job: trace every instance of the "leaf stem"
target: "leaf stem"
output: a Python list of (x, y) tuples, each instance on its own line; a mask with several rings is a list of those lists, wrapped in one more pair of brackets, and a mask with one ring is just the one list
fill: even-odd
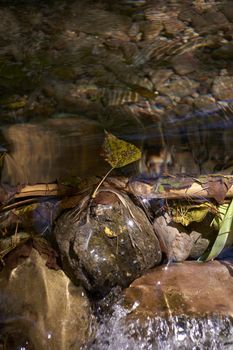
[(107, 177), (115, 168), (116, 167), (112, 167), (105, 175), (99, 183), (93, 193), (91, 197), (93, 199), (95, 198), (99, 188), (100, 188), (101, 185)]

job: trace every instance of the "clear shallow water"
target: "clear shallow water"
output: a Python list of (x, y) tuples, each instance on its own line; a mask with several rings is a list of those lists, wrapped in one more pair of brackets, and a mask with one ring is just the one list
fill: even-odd
[[(2, 1), (0, 5), (0, 130), (0, 143), (7, 151), (1, 175), (1, 183), (14, 185), (70, 181), (77, 178), (104, 174), (109, 167), (100, 156), (105, 129), (160, 157), (159, 150), (165, 146), (173, 152), (173, 166), (185, 173), (196, 165), (198, 174), (224, 170), (228, 174), (232, 174), (233, 151), (233, 111), (232, 107), (233, 93), (232, 81), (233, 77), (232, 54), (233, 20), (231, 1), (151, 1), (141, 0), (103, 1), (41, 2), (29, 1)], [(146, 319), (142, 328), (137, 320), (126, 325), (124, 321), (129, 312), (117, 304), (112, 316), (104, 320), (97, 334), (97, 341), (90, 348), (94, 350), (143, 349), (232, 349), (232, 320), (215, 318), (199, 321), (182, 316), (167, 321), (160, 319)], [(120, 174), (137, 175), (140, 168), (136, 165), (129, 170), (123, 170)]]
[[(232, 165), (233, 156), (232, 133), (232, 110), (233, 90), (231, 82), (232, 70), (231, 38), (233, 34), (231, 9), (228, 1), (123, 1), (115, 3), (100, 0), (97, 4), (90, 1), (49, 3), (30, 1), (3, 1), (0, 8), (4, 20), (0, 26), (1, 72), (0, 93), (1, 144), (9, 150), (1, 182), (10, 184), (48, 182), (68, 178), (74, 174), (84, 177), (88, 175), (101, 173), (105, 165), (98, 156), (105, 129), (145, 149), (149, 148), (156, 153), (163, 145), (174, 151), (173, 162), (185, 162), (185, 157), (180, 161), (180, 153), (189, 152), (201, 173), (217, 171)], [(80, 131), (79, 118), (87, 120), (86, 126)], [(99, 124), (99, 130), (90, 127), (87, 121)], [(190, 168), (190, 164), (183, 167), (183, 172)], [(73, 118), (73, 126), (66, 121)], [(59, 118), (60, 127), (54, 126)], [(136, 166), (131, 174), (139, 171)], [(183, 166), (177, 165), (178, 172)], [(25, 131), (22, 126), (30, 128)]]

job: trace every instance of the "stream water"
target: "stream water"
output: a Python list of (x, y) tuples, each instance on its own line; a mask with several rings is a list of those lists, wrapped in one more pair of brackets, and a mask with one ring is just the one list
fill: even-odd
[[(67, 1), (9, 1), (0, 1), (0, 151), (1, 184), (4, 189), (10, 186), (57, 183), (72, 185), (89, 177), (102, 176), (110, 169), (100, 152), (106, 130), (142, 149), (142, 161), (117, 170), (112, 174), (144, 178), (157, 177), (167, 168), (171, 176), (179, 174), (196, 177), (212, 173), (233, 175), (233, 13), (231, 0), (131, 0), (111, 1), (107, 0)], [(216, 314), (198, 317), (184, 314), (175, 315), (171, 309), (168, 317), (148, 316), (142, 321), (130, 316), (134, 309), (129, 309), (124, 304), (123, 299), (115, 304), (111, 313), (96, 312), (99, 324), (95, 340), (77, 343), (68, 337), (65, 345), (47, 344), (45, 349), (132, 350), (217, 350), (233, 348), (232, 311), (221, 312), (221, 299), (217, 305)], [(33, 333), (31, 325), (29, 338), (4, 334), (6, 320), (10, 323), (14, 316), (3, 308), (7, 316), (0, 317), (0, 349), (18, 350), (43, 349), (45, 345), (38, 341), (35, 346), (28, 340)], [(39, 320), (30, 307), (27, 316), (33, 320)], [(65, 281), (67, 296), (71, 287)], [(0, 290), (0, 305), (4, 303)], [(155, 280), (154, 289), (160, 288)], [(140, 299), (135, 298), (135, 308)]]

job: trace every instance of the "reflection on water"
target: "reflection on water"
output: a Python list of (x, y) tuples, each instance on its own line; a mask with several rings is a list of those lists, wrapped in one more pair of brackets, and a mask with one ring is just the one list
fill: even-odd
[[(173, 165), (169, 170), (173, 173), (186, 173), (192, 169), (193, 174), (220, 171), (232, 165), (232, 105), (233, 93), (232, 74), (232, 55), (233, 17), (229, 1), (183, 1), (123, 0), (115, 3), (103, 0), (96, 3), (89, 1), (58, 2), (48, 5), (44, 2), (27, 1), (18, 6), (16, 1), (4, 2), (1, 6), (0, 43), (2, 56), (0, 62), (1, 79), (0, 84), (0, 117), (4, 141), (8, 151), (1, 182), (22, 183), (48, 182), (67, 178), (71, 173), (80, 176), (99, 173), (102, 164), (98, 155), (104, 128), (149, 150), (149, 156), (158, 153), (161, 147), (167, 147), (171, 155)], [(77, 115), (86, 120), (86, 126), (80, 132), (80, 123), (75, 120)], [(146, 156), (143, 172), (147, 172), (150, 159)], [(54, 116), (63, 115), (60, 121), (50, 121)], [(94, 121), (100, 124), (100, 130), (94, 125)]]
[[(5, 155), (1, 181), (12, 185), (21, 184), (47, 183), (57, 181), (70, 181), (74, 178), (105, 174), (108, 167), (101, 156), (101, 147), (104, 136), (104, 123), (85, 118), (66, 116), (62, 118), (52, 118), (40, 123), (25, 123), (2, 126), (1, 131), (4, 141), (2, 151)], [(146, 176), (147, 172), (151, 176), (160, 174), (167, 162), (169, 174), (178, 174), (195, 175), (219, 172), (231, 175), (233, 162), (233, 116), (230, 103), (226, 108), (220, 108), (211, 112), (200, 112), (183, 116), (178, 118), (174, 115), (166, 118), (166, 122), (160, 122), (145, 126), (138, 124), (136, 129), (129, 130), (124, 124), (117, 127), (111, 126), (113, 132), (117, 129), (117, 135), (135, 144), (143, 149), (143, 157), (139, 166), (132, 168), (129, 174), (136, 175), (140, 172)]]
[[(7, 141), (9, 152), (5, 157), (2, 175), (2, 182), (7, 182), (12, 184), (27, 183), (47, 183), (57, 181), (68, 180), (75, 177), (98, 174), (101, 169), (100, 147), (103, 140), (103, 131), (95, 121), (91, 121), (80, 118), (67, 118), (64, 120), (57, 119), (52, 119), (47, 122), (39, 124), (34, 124), (30, 123), (24, 124), (16, 124), (8, 126), (2, 129), (2, 133)], [(102, 164), (102, 172), (104, 168), (104, 164)]]
[[(166, 171), (170, 174), (198, 175), (219, 172), (227, 174), (233, 174), (233, 43), (233, 13), (231, 0), (216, 1), (212, 0), (131, 0), (109, 1), (78, 0), (53, 2), (2, 0), (0, 6), (0, 166), (5, 153), (1, 175), (1, 182), (13, 185), (24, 184), (47, 183), (104, 174), (109, 168), (100, 155), (105, 129), (143, 148), (143, 156), (139, 165), (128, 170), (127, 174), (133, 175), (140, 171), (143, 176), (156, 176)], [(171, 313), (169, 321), (157, 318), (145, 320), (143, 328), (137, 320), (124, 326), (130, 313), (119, 304), (110, 318), (104, 319), (91, 350), (155, 349), (231, 349), (233, 345), (232, 320), (227, 318), (196, 319), (184, 316), (174, 317)], [(1, 323), (0, 347), (34, 349), (21, 334), (10, 330), (6, 337)], [(42, 224), (40, 232), (49, 225), (46, 217)], [(55, 316), (56, 320), (57, 308), (55, 304)]]

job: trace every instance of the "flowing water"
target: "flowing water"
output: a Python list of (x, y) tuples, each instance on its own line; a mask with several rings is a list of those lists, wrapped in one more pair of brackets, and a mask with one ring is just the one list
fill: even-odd
[[(101, 149), (105, 130), (138, 146), (144, 155), (139, 163), (116, 170), (115, 175), (158, 177), (166, 168), (172, 176), (178, 174), (196, 176), (202, 174), (217, 173), (233, 175), (233, 13), (231, 0), (136, 0), (62, 1), (5, 0), (0, 2), (0, 147), (1, 183), (2, 187), (21, 185), (59, 183), (71, 184), (92, 176), (103, 176), (110, 168), (101, 155)], [(146, 319), (143, 325), (136, 320), (130, 324), (126, 317), (131, 312), (118, 302), (111, 316), (102, 316), (96, 340), (89, 350), (178, 349), (232, 349), (233, 337), (232, 318), (228, 317), (192, 318), (185, 315), (173, 316), (172, 311), (168, 320), (157, 317)], [(22, 345), (12, 345), (12, 349), (32, 349), (30, 343)], [(4, 341), (0, 337), (0, 349), (5, 349)]]

